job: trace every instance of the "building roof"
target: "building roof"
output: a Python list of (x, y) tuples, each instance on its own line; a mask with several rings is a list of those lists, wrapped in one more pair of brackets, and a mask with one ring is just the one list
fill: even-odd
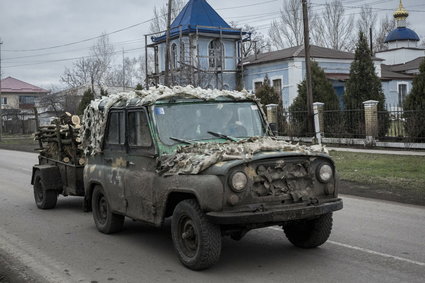
[(381, 67), (381, 79), (384, 80), (388, 80), (405, 79), (410, 80), (414, 78), (412, 77), (414, 76), (396, 72), (392, 70), (392, 67), (394, 66), (382, 64)]
[[(298, 46), (296, 46), (275, 51), (265, 53), (257, 54), (256, 59), (254, 54), (244, 59), (244, 65), (251, 65), (282, 60), (290, 58), (299, 57), (305, 57), (303, 44)], [(310, 48), (310, 56), (313, 58), (326, 58), (330, 59), (351, 60), (355, 59), (354, 53), (341, 51), (333, 49), (311, 45)], [(375, 60), (381, 60), (383, 59), (373, 58)]]
[[(171, 36), (177, 36), (180, 32), (180, 27), (183, 34), (186, 34), (194, 32), (215, 33), (232, 34), (241, 34), (241, 31), (237, 29), (232, 29), (230, 25), (208, 4), (206, 0), (188, 0), (190, 1), (186, 4), (170, 26), (170, 30)], [(157, 42), (165, 40), (165, 34), (151, 39), (155, 42)]]
[(406, 71), (419, 69), (420, 64), (422, 63), (425, 58), (425, 56), (423, 56), (407, 62), (403, 64), (390, 65), (391, 71), (396, 72), (406, 72)]
[(1, 91), (4, 93), (38, 93), (42, 94), (44, 93), (48, 93), (49, 91), (44, 89), (25, 82), (11, 77), (10, 76), (0, 81), (2, 82), (1, 83)]
[(410, 40), (411, 41), (418, 41), (420, 40), (418, 35), (412, 30), (406, 27), (399, 27), (389, 33), (385, 39), (385, 43), (396, 41)]

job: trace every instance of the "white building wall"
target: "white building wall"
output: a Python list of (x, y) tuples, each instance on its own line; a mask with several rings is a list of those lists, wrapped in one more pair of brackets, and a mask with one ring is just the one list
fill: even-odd
[(399, 48), (401, 49), (396, 49), (377, 52), (375, 55), (377, 57), (386, 60), (381, 63), (388, 65), (401, 64), (403, 64), (410, 61), (422, 56), (425, 56), (425, 49), (424, 49)]

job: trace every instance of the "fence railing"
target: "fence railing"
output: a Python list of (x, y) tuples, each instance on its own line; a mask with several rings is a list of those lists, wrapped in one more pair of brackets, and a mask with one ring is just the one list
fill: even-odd
[[(332, 139), (365, 139), (369, 143), (374, 143), (378, 142), (385, 143), (405, 143), (404, 147), (408, 147), (408, 143), (425, 143), (425, 111), (423, 107), (418, 106), (417, 109), (404, 109), (399, 106), (386, 105), (385, 107), (379, 107), (377, 101), (366, 101), (364, 105), (342, 110), (324, 110), (324, 105), (318, 112), (320, 124), (320, 132), (322, 137)], [(307, 132), (307, 111), (284, 111), (284, 126), (279, 128), (279, 135), (286, 136), (290, 138), (314, 137), (315, 133)]]

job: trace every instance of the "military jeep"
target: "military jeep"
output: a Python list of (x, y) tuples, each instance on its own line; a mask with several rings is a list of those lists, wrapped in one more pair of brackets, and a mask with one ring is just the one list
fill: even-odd
[[(173, 244), (179, 259), (188, 269), (199, 270), (208, 268), (219, 260), (223, 235), (239, 240), (252, 229), (275, 225), (280, 226), (291, 243), (300, 248), (312, 248), (322, 245), (329, 237), (332, 226), (332, 212), (342, 208), (342, 201), (338, 197), (338, 188), (334, 163), (321, 146), (308, 147), (291, 144), (273, 137), (259, 104), (252, 95), (230, 92), (222, 92), (192, 89), (172, 91), (168, 89), (155, 96), (150, 92), (134, 94), (127, 98), (120, 96), (113, 101), (106, 99), (92, 105), (92, 116), (97, 111), (103, 114), (103, 120), (86, 125), (83, 135), (98, 136), (86, 144), (91, 150), (84, 172), (85, 206), (92, 211), (95, 224), (100, 233), (113, 233), (122, 230), (125, 217), (160, 226), (170, 217)], [(87, 110), (83, 120), (95, 120)]]

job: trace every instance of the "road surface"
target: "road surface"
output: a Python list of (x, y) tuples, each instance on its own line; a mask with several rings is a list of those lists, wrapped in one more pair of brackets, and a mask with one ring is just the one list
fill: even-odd
[(179, 263), (172, 246), (169, 223), (159, 230), (137, 222), (126, 221), (124, 232), (107, 236), (96, 231), (91, 214), (82, 212), (82, 198), (60, 197), (55, 210), (38, 210), (34, 204), (30, 180), (32, 164), (36, 162), (36, 154), (0, 149), (0, 255), (5, 256), (14, 268), (41, 282), (272, 282), (424, 282), (425, 274), (425, 207), (414, 206), (343, 196), (345, 208), (334, 214), (334, 228), (329, 241), (321, 247), (313, 250), (304, 250), (293, 247), (285, 238), (282, 231), (277, 227), (266, 228), (249, 232), (239, 243), (225, 237), (221, 259), (218, 264), (210, 269), (200, 272), (189, 271)]

